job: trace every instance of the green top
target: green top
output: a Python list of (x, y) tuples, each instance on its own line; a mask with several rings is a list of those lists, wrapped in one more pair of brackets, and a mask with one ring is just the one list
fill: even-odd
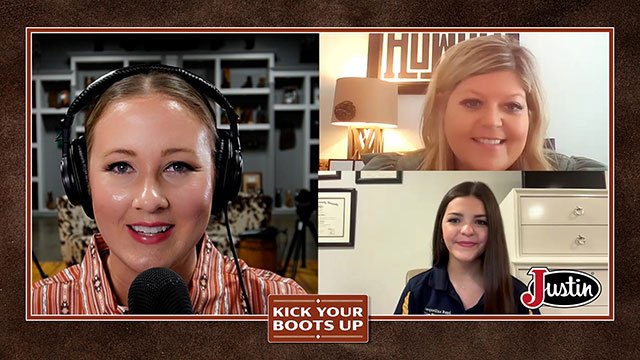
[[(362, 158), (365, 164), (363, 170), (418, 170), (421, 163), (424, 158), (425, 148), (406, 153), (377, 153), (363, 154)], [(569, 156), (552, 151), (548, 151), (546, 155), (554, 169), (558, 171), (607, 171), (607, 166), (595, 160), (584, 157)]]

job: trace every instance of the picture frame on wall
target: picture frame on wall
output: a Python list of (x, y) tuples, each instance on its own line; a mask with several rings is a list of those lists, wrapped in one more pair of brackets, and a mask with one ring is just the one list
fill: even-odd
[(356, 219), (357, 195), (357, 189), (318, 189), (318, 246), (325, 247), (354, 247)]
[(259, 172), (250, 172), (242, 174), (242, 192), (249, 193), (262, 193), (262, 174)]
[(318, 179), (321, 180), (340, 180), (341, 178), (341, 171), (319, 171), (318, 174)]
[(354, 161), (350, 159), (329, 159), (329, 171), (353, 171)]
[(434, 32), (430, 33), (387, 32), (383, 33), (369, 33), (367, 65), (367, 76), (397, 83), (399, 94), (420, 95), (425, 94), (434, 71), (444, 51), (455, 44), (474, 37), (501, 34), (518, 42), (521, 34), (510, 32), (501, 33), (495, 32)]
[(360, 160), (348, 159), (329, 159), (329, 171), (352, 171), (356, 170), (357, 171), (361, 170), (365, 166), (364, 161)]
[(355, 180), (356, 184), (402, 184), (402, 171), (356, 171), (356, 176)]

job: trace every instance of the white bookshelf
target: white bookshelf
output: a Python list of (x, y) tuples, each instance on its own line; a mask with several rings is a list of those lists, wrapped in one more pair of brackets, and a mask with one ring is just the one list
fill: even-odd
[[(317, 155), (315, 159), (315, 164), (312, 164), (311, 155), (315, 152), (317, 154), (319, 142), (317, 125), (315, 125), (313, 119), (318, 119), (319, 103), (316, 97), (317, 90), (313, 90), (319, 87), (319, 74), (317, 70), (303, 69), (272, 69), (270, 82), (274, 85), (274, 94), (273, 117), (275, 122), (282, 114), (289, 120), (298, 121), (301, 129), (302, 147), (301, 155), (304, 170), (302, 180), (298, 188), (317, 189)], [(294, 89), (298, 91), (297, 99), (293, 101), (286, 100), (284, 95), (285, 89)], [(314, 138), (311, 134), (316, 133)], [(316, 126), (315, 131), (312, 130)]]
[[(71, 92), (72, 72), (63, 72), (32, 74), (31, 113), (31, 122), (29, 138), (31, 145), (31, 196), (32, 202), (31, 207), (35, 215), (46, 216), (52, 216), (56, 214), (56, 210), (47, 208), (48, 193), (51, 193), (53, 199), (63, 194), (63, 190), (59, 170), (59, 156), (54, 156), (61, 153), (56, 141), (60, 121), (67, 110), (67, 106), (50, 103), (49, 94), (58, 94), (65, 90), (71, 98)], [(53, 173), (53, 178), (47, 175)]]
[[(51, 162), (43, 154), (56, 154), (55, 168), (58, 168), (61, 151), (54, 142), (45, 144), (44, 134), (51, 138), (51, 131), (45, 131), (45, 126), (51, 128), (50, 121), (56, 117), (62, 118), (67, 109), (48, 106), (45, 88), (52, 83), (64, 83), (71, 96), (71, 101), (84, 90), (86, 84), (109, 72), (125, 66), (144, 63), (159, 63), (183, 67), (211, 81), (229, 101), (233, 106), (249, 108), (261, 106), (265, 117), (265, 123), (258, 123), (257, 110), (253, 114), (253, 122), (238, 124), (242, 139), (258, 138), (265, 142), (256, 148), (244, 147), (245, 172), (262, 172), (262, 185), (264, 193), (274, 198), (276, 188), (290, 189), (309, 188), (312, 180), (317, 179), (317, 175), (311, 171), (310, 156), (311, 146), (318, 147), (318, 140), (310, 138), (310, 123), (313, 111), (318, 116), (318, 104), (312, 101), (313, 84), (318, 85), (318, 70), (274, 70), (275, 54), (270, 52), (256, 53), (229, 52), (140, 54), (116, 52), (107, 52), (97, 55), (93, 52), (70, 52), (69, 70), (62, 73), (46, 74), (32, 74), (32, 84), (35, 103), (32, 107), (33, 126), (32, 133), (37, 137), (31, 144), (35, 174), (31, 179), (33, 190), (37, 192), (37, 204), (31, 205), (35, 215), (54, 214), (55, 210), (46, 209), (47, 193), (52, 191), (54, 199), (64, 193), (61, 184), (59, 170), (48, 169)], [(275, 173), (278, 159), (276, 131), (276, 114), (284, 112), (301, 114), (302, 135), (300, 140), (303, 145), (299, 163), (289, 169), (301, 173), (301, 178), (294, 184), (280, 184)], [(301, 78), (301, 101), (297, 104), (275, 103), (276, 79), (295, 77)], [(72, 138), (84, 133), (84, 113), (77, 114), (72, 129)], [(221, 122), (220, 109), (216, 105), (217, 125), (219, 129), (228, 129), (229, 125)], [(294, 214), (295, 208), (274, 208), (275, 214)], [(231, 74), (230, 87), (222, 87), (225, 68)], [(248, 77), (252, 77), (252, 87), (242, 87)], [(265, 80), (263, 86), (258, 87), (261, 78)], [(49, 184), (55, 184), (60, 187), (55, 189)]]

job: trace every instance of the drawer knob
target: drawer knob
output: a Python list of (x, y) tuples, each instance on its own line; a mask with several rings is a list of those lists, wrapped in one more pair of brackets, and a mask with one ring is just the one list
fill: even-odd
[(578, 235), (575, 241), (577, 245), (584, 245), (586, 242), (586, 238), (581, 235)]
[(584, 208), (580, 206), (576, 206), (574, 210), (574, 213), (576, 216), (580, 216), (584, 215)]

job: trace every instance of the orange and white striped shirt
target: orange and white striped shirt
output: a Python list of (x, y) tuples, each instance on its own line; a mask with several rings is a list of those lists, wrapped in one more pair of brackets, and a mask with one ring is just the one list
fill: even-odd
[[(66, 314), (115, 315), (127, 313), (128, 308), (117, 303), (103, 265), (103, 259), (110, 250), (100, 235), (95, 233), (81, 263), (70, 267), (49, 278), (33, 283), (31, 291), (31, 314)], [(195, 271), (191, 280), (190, 294), (194, 312), (198, 314), (244, 314), (236, 268), (233, 260), (221, 254), (205, 235), (199, 253)], [(282, 277), (266, 270), (251, 268), (240, 258), (240, 264), (253, 314), (266, 314), (269, 294), (306, 294), (303, 288), (291, 279)]]

